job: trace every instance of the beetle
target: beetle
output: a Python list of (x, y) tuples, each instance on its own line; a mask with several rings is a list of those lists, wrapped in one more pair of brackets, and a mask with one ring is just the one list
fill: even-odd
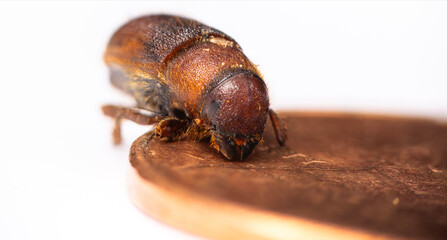
[(270, 117), (278, 143), (283, 146), (287, 137), (285, 126), (275, 112), (269, 108), (269, 100), (267, 88), (256, 66), (244, 55), (240, 46), (235, 40), (222, 32), (191, 19), (168, 15), (150, 15), (131, 20), (115, 32), (108, 43), (104, 58), (110, 72), (110, 78), (112, 85), (133, 96), (136, 101), (136, 107), (124, 107), (106, 104), (102, 109), (105, 115), (115, 118), (115, 125), (113, 133), (115, 145), (121, 142), (120, 124), (122, 119), (128, 119), (140, 124), (148, 125), (157, 124), (152, 135), (174, 141), (186, 135), (196, 140), (208, 139), (212, 146), (230, 160), (240, 161), (247, 157), (261, 140), (268, 116)]

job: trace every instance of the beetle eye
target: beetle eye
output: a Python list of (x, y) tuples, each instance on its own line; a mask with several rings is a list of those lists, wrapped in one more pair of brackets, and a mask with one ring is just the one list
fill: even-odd
[[(209, 119), (211, 123), (212, 122), (213, 122), (214, 117), (216, 116), (217, 112), (218, 111), (220, 107), (220, 103), (218, 101), (214, 100), (213, 100), (205, 110), (204, 113), (205, 118)], [(212, 127), (215, 127), (214, 123), (213, 125), (212, 123)]]
[(220, 107), (220, 106), (219, 102), (218, 102), (214, 100), (213, 100), (210, 105), (208, 109), (208, 115), (210, 116), (214, 116), (217, 112), (217, 111)]

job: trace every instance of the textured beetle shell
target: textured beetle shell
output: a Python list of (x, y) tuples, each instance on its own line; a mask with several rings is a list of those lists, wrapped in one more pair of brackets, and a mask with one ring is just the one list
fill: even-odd
[(122, 89), (135, 97), (139, 106), (154, 111), (161, 112), (166, 115), (172, 114), (172, 108), (181, 109), (191, 117), (199, 116), (199, 105), (203, 95), (224, 78), (225, 73), (240, 69), (249, 71), (256, 75), (260, 75), (257, 69), (246, 57), (239, 46), (232, 38), (217, 30), (192, 20), (184, 18), (164, 15), (153, 15), (135, 19), (127, 23), (116, 32), (111, 39), (105, 54), (105, 60), (111, 71), (111, 80), (113, 85)]

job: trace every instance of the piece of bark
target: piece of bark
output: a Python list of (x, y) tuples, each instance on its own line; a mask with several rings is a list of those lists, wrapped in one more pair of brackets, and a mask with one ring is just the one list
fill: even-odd
[(168, 142), (155, 138), (149, 141), (146, 133), (132, 144), (130, 159), (133, 169), (131, 174), (130, 191), (132, 199), (141, 210), (161, 221), (196, 234), (217, 239), (260, 239), (279, 238), (302, 239), (416, 238), (439, 239), (447, 237), (447, 124), (428, 120), (366, 115), (292, 113), (284, 113), (279, 115), (288, 126), (288, 141), (284, 148), (277, 145), (270, 123), (267, 124), (264, 140), (244, 162), (231, 162), (210, 147), (208, 142), (195, 142), (187, 140)]

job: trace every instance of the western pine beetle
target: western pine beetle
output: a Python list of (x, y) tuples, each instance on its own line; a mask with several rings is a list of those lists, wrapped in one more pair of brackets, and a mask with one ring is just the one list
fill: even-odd
[(120, 126), (121, 119), (128, 119), (140, 124), (150, 125), (157, 124), (153, 135), (174, 140), (186, 135), (198, 140), (205, 139), (209, 140), (212, 146), (230, 160), (242, 160), (247, 157), (262, 138), (268, 115), (271, 119), (278, 143), (283, 146), (287, 137), (285, 127), (274, 111), (270, 109), (267, 88), (257, 68), (243, 53), (241, 48), (235, 40), (220, 31), (190, 19), (167, 15), (151, 15), (132, 20), (120, 28), (112, 37), (107, 47), (104, 59), (109, 68), (112, 84), (135, 98), (137, 106), (132, 108), (109, 105), (105, 105), (102, 109), (105, 115), (115, 118), (114, 141), (117, 145), (121, 141)]

